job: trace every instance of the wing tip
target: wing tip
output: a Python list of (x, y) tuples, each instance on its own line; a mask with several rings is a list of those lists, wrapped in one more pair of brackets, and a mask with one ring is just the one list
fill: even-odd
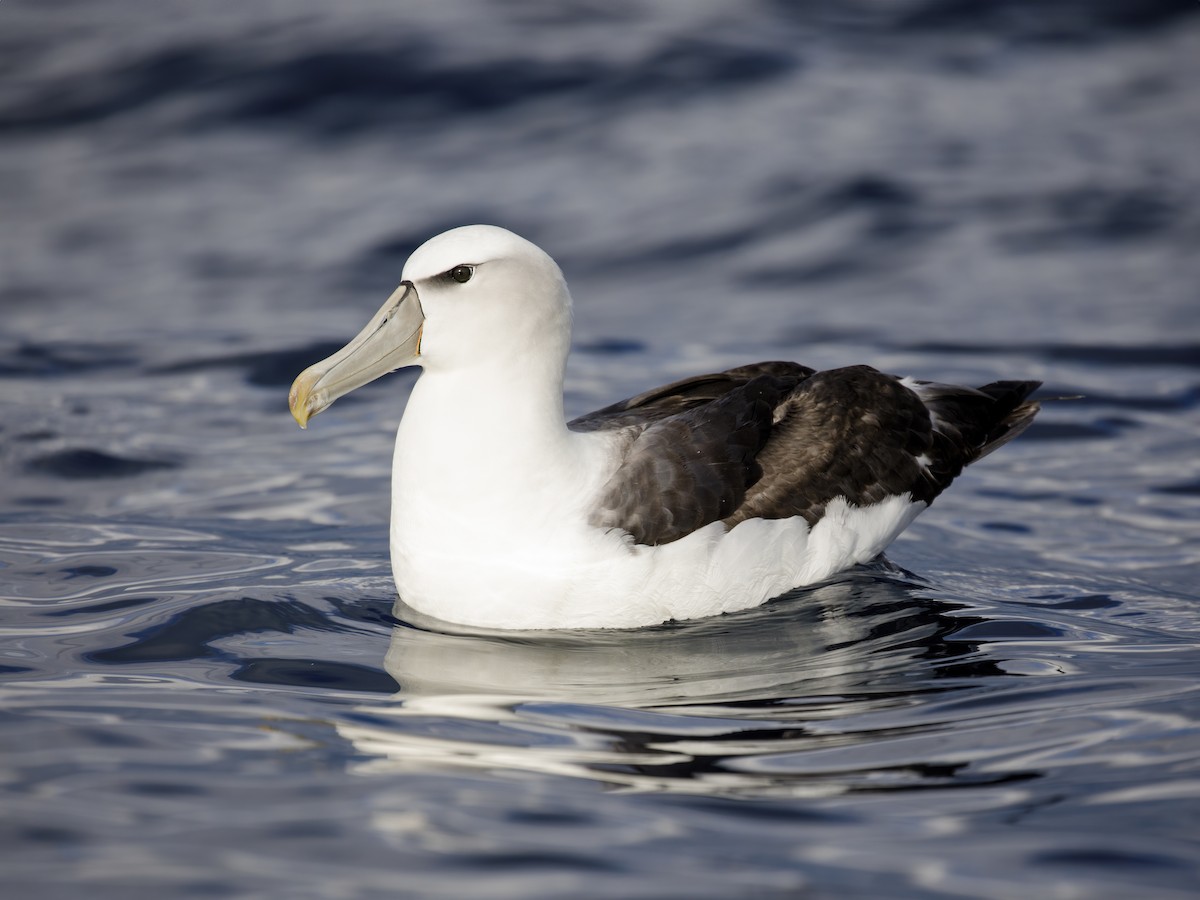
[(1039, 401), (1026, 399), (1042, 385), (1042, 381), (1028, 380), (998, 381), (979, 387), (980, 391), (992, 397), (998, 406), (999, 419), (989, 431), (974, 459), (979, 460), (1008, 443), (1027, 430), (1042, 407)]

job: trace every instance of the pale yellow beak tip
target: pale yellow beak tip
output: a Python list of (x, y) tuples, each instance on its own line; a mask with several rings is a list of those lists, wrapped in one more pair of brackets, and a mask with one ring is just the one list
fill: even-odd
[(306, 379), (307, 371), (299, 376), (293, 384), (289, 393), (289, 407), (293, 417), (301, 429), (306, 429), (311, 415), (308, 402), (310, 397), (311, 379)]

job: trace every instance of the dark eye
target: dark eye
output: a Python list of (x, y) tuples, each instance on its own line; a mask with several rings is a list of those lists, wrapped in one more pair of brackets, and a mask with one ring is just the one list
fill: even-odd
[(474, 267), (466, 265), (459, 265), (450, 270), (450, 277), (455, 281), (459, 283), (465, 283), (469, 281), (473, 275), (474, 271)]

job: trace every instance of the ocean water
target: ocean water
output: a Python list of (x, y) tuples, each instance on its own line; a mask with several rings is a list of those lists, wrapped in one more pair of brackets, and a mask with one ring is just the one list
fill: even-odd
[[(1193, 897), (1200, 878), (1200, 262), (1200, 7), (1190, 0), (781, 3), (520, 2), (60, 3), (0, 3), (0, 873), (12, 896), (47, 898), (733, 897)], [(386, 551), (391, 439), (413, 376), (400, 372), (341, 401), (301, 433), (285, 410), (290, 379), (353, 335), (394, 286), (407, 253), (440, 229), (477, 220), (509, 226), (544, 246), (563, 266), (576, 298), (575, 350), (565, 387), (572, 416), (682, 375), (761, 359), (792, 358), (817, 367), (856, 363), (941, 381), (1041, 378), (1052, 401), (1029, 433), (968, 471), (875, 565), (739, 615), (629, 632), (510, 634), (446, 631), (395, 605)]]

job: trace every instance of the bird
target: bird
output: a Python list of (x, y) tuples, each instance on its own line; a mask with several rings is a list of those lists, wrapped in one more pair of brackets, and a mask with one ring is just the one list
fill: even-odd
[(862, 364), (820, 371), (788, 360), (760, 362), (682, 379), (566, 421), (562, 383), (571, 342), (572, 299), (560, 266), (537, 245), (497, 225), (467, 225), (438, 234), (414, 250), (402, 269), (400, 285), (346, 347), (299, 373), (289, 393), (290, 410), (300, 427), (349, 392), (403, 366), (421, 367), (398, 425), (391, 477), (390, 557), (399, 601), (441, 622), (494, 630), (633, 629), (747, 609), (872, 561), (969, 465), (1021, 434), (1038, 413), (1037, 381), (997, 381), (975, 388), (894, 376)]

